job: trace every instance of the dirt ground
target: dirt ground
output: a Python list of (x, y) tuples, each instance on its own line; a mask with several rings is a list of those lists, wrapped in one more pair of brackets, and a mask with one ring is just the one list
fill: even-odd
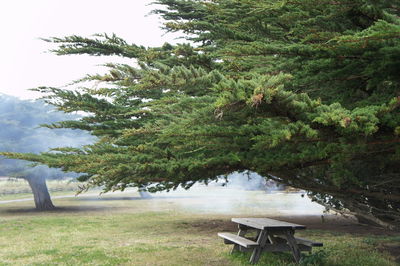
[[(332, 232), (345, 233), (363, 236), (367, 235), (384, 236), (400, 236), (400, 231), (394, 231), (369, 225), (359, 224), (355, 219), (349, 218), (345, 218), (334, 215), (324, 216), (323, 220), (320, 216), (312, 216), (300, 215), (298, 216), (285, 216), (267, 217), (274, 219), (298, 224), (305, 225), (307, 229), (328, 231)], [(214, 220), (205, 220), (198, 223), (192, 224), (192, 226), (196, 227), (200, 230), (210, 230), (210, 228), (214, 231), (219, 231), (223, 230), (230, 231), (236, 231), (237, 225), (227, 220), (218, 219)]]
[(378, 236), (385, 235), (389, 236), (400, 235), (400, 231), (394, 231), (386, 229), (379, 227), (368, 225), (358, 223), (355, 218), (346, 218), (342, 216), (336, 215), (324, 215), (323, 218), (318, 216), (302, 216), (280, 217), (274, 217), (277, 219), (299, 224), (306, 225), (307, 229), (320, 230), (325, 230), (334, 232), (347, 233), (354, 235), (376, 235)]

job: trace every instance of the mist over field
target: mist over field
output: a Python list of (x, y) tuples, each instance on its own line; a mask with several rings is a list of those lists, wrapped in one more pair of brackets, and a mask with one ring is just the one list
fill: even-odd
[[(59, 121), (77, 119), (79, 115), (67, 114), (55, 110), (53, 106), (47, 104), (40, 100), (21, 100), (15, 97), (9, 96), (4, 94), (0, 94), (0, 151), (11, 152), (40, 153), (56, 147), (78, 147), (92, 142), (94, 138), (83, 131), (78, 130), (60, 129), (50, 129), (39, 126), (43, 124), (50, 124)], [(37, 166), (33, 168), (29, 166), (29, 163), (24, 161), (7, 159), (0, 157), (0, 176), (10, 176), (23, 177), (44, 176), (48, 179), (58, 179), (66, 176), (70, 177), (77, 176), (71, 172), (67, 174), (57, 169), (50, 169), (46, 166)]]

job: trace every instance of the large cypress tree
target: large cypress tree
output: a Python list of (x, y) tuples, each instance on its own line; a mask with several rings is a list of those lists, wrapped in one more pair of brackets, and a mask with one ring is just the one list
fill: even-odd
[(338, 209), (351, 211), (361, 218), (392, 228), (400, 226), (400, 112), (400, 34), (399, 1), (339, 0), (310, 0), (294, 1), (272, 0), (219, 0), (205, 1), (183, 0), (158, 0), (163, 7), (154, 11), (166, 19), (165, 28), (169, 31), (181, 31), (192, 44), (169, 45), (153, 48), (131, 45), (115, 36), (102, 35), (92, 39), (75, 36), (47, 40), (60, 46), (54, 52), (60, 55), (68, 54), (117, 55), (134, 59), (135, 66), (111, 64), (109, 74), (88, 76), (82, 80), (103, 81), (105, 86), (71, 91), (46, 87), (37, 89), (49, 94), (47, 100), (65, 112), (82, 111), (91, 114), (78, 121), (63, 121), (49, 126), (84, 129), (99, 137), (99, 142), (81, 149), (60, 148), (58, 153), (28, 154), (7, 153), (9, 157), (27, 159), (71, 171), (88, 173), (80, 179), (91, 185), (105, 185), (106, 190), (124, 189), (129, 186), (146, 187), (150, 190), (172, 189), (180, 185), (187, 188), (199, 181), (207, 182), (235, 171), (254, 171), (268, 178), (310, 191), (312, 197), (325, 205)]

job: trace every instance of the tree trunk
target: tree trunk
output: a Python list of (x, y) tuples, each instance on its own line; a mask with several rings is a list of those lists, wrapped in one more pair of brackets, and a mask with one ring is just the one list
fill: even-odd
[(151, 194), (148, 191), (147, 193), (146, 187), (142, 186), (140, 187), (139, 187), (138, 191), (140, 195), (141, 198), (146, 199), (152, 198)]
[(30, 178), (26, 178), (31, 188), (32, 192), (34, 196), (34, 200), (36, 209), (41, 211), (46, 210), (51, 210), (55, 208), (51, 200), (51, 198), (47, 188), (46, 181), (44, 177), (34, 177)]

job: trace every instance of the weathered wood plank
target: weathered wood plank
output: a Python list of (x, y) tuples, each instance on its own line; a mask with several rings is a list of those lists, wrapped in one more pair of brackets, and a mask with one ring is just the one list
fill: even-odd
[(283, 238), (275, 236), (275, 235), (270, 233), (269, 231), (268, 234), (268, 238), (272, 244), (286, 244), (287, 242), (287, 240)]
[[(282, 243), (278, 244), (266, 244), (263, 249), (263, 252), (287, 252), (285, 251), (291, 252), (292, 250), (292, 248), (287, 244)], [(303, 245), (299, 244), (298, 247), (300, 251), (311, 251), (312, 248), (308, 246)]]
[[(310, 240), (304, 238), (296, 237), (295, 238), (297, 244), (300, 244), (311, 247), (322, 247), (323, 245), (323, 243)], [(284, 238), (273, 235), (270, 235), (269, 233), (269, 238), (272, 239), (273, 239), (273, 243), (285, 243), (288, 241)]]
[(310, 240), (302, 238), (296, 237), (295, 239), (298, 244), (302, 244), (306, 246), (315, 247), (322, 247), (323, 245), (323, 243), (319, 242), (317, 242)]
[[(266, 218), (232, 218), (232, 221), (238, 224), (239, 231), (237, 235), (229, 233), (218, 233), (219, 236), (223, 238), (226, 244), (234, 244), (232, 251), (238, 250), (243, 252), (252, 251), (250, 263), (257, 263), (263, 251), (264, 252), (277, 252), (288, 251), (292, 253), (296, 263), (299, 263), (301, 256), (301, 251), (307, 251), (311, 252), (312, 247), (318, 247), (323, 246), (323, 243), (301, 238), (295, 238), (294, 233), (296, 229), (306, 229), (304, 225), (295, 224)], [(252, 239), (245, 238), (247, 231), (256, 229), (258, 231), (257, 242), (250, 240)]]
[(307, 228), (303, 225), (295, 224), (277, 220), (265, 218), (232, 218), (232, 222), (233, 222), (244, 225), (254, 228), (262, 230), (269, 228), (267, 229), (303, 229)]
[(293, 235), (294, 235), (294, 231), (292, 231), (288, 230), (286, 233), (286, 237), (288, 245), (291, 247), (292, 253), (294, 258), (297, 264), (298, 262), (299, 264), (301, 257), (301, 253), (296, 241)]
[(222, 232), (217, 234), (219, 235), (218, 236), (223, 238), (227, 240), (232, 243), (237, 244), (246, 248), (254, 247), (259, 245), (258, 243), (240, 236), (230, 233)]
[(261, 230), (263, 231), (260, 231), (258, 236), (257, 239), (258, 246), (255, 247), (252, 254), (250, 259), (250, 263), (254, 264), (257, 263), (263, 250), (263, 248), (266, 244), (268, 240), (268, 235), (266, 231), (265, 230)]
[[(262, 250), (262, 252), (291, 252), (291, 249), (289, 245), (287, 244), (273, 244), (275, 245), (270, 244), (266, 244)], [(312, 249), (312, 247), (307, 246), (300, 244), (298, 246), (301, 252), (310, 252)], [(247, 248), (240, 246), (239, 247), (239, 251), (242, 252), (252, 252), (254, 251), (254, 247), (252, 248)], [(281, 246), (276, 246), (276, 245), (280, 245)]]
[[(249, 227), (239, 224), (238, 223), (238, 228), (239, 230), (237, 234), (237, 236), (239, 236), (244, 238), (246, 234)], [(242, 247), (242, 248), (244, 247), (237, 244), (234, 244), (233, 248), (231, 250), (230, 254), (235, 253), (233, 252), (238, 251), (242, 250), (239, 248)], [(225, 241), (227, 239), (224, 239), (224, 243)]]

